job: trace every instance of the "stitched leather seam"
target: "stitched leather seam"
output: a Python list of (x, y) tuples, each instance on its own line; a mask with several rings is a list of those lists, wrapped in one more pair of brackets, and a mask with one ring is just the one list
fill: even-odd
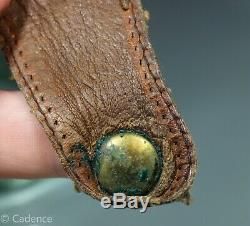
[[(81, 183), (81, 180), (79, 176), (75, 171), (70, 169), (69, 164), (70, 166), (70, 163), (68, 159), (64, 153), (64, 149), (62, 145), (57, 139), (55, 136), (55, 138), (56, 142), (59, 146), (61, 150), (60, 153), (56, 153), (61, 157), (61, 155), (63, 159), (67, 164), (65, 164), (63, 163), (61, 158), (60, 159), (61, 162), (64, 168), (74, 180), (76, 186), (80, 186), (81, 187), (83, 191), (88, 191), (91, 195), (93, 191), (92, 190), (85, 182)], [(19, 3), (20, 7), (22, 7), (22, 8), (26, 14), (28, 16), (33, 20), (32, 16), (29, 15), (24, 5), (20, 2)], [(59, 123), (57, 119), (54, 120), (54, 125), (57, 126), (58, 126)], [(52, 111), (52, 107), (48, 107), (48, 113), (51, 113)], [(63, 134), (61, 138), (64, 139), (66, 139), (66, 134)], [(46, 116), (44, 116), (46, 120), (45, 119), (47, 126), (49, 122), (48, 123)], [(53, 133), (54, 136), (54, 132), (52, 127), (49, 127)], [(38, 91), (38, 86), (35, 86), (35, 90)], [(31, 36), (38, 41), (34, 35)], [(42, 108), (40, 111), (45, 115), (42, 111)], [(83, 187), (82, 188), (82, 183), (85, 186)], [(23, 76), (22, 73), (21, 75)], [(32, 93), (32, 90), (31, 91)]]
[[(161, 87), (157, 84), (157, 80), (162, 83), (160, 76), (156, 75), (151, 69), (150, 66), (150, 62), (147, 57), (145, 53), (147, 49), (143, 44), (141, 40), (142, 35), (137, 25), (136, 16), (134, 11), (134, 7), (132, 1), (131, 4), (131, 9), (134, 26), (136, 33), (137, 31), (138, 38), (138, 42), (140, 45), (142, 49), (143, 55), (141, 60), (140, 58), (139, 64), (142, 68), (142, 60), (145, 60), (147, 64), (147, 68), (150, 74), (154, 80), (156, 86), (161, 96), (168, 108), (181, 134), (184, 139), (186, 150), (189, 150), (188, 161), (189, 162), (181, 161), (180, 156), (181, 154), (179, 153), (175, 155), (175, 163), (176, 165), (175, 170), (173, 173), (174, 177), (169, 185), (167, 190), (173, 191), (177, 188), (172, 186), (175, 182), (180, 182), (180, 180), (184, 178), (183, 182), (178, 186), (180, 190), (180, 187), (187, 181), (190, 176), (190, 172), (193, 164), (192, 153), (192, 147), (193, 147), (192, 143), (186, 135), (188, 134), (187, 129), (181, 124), (183, 124), (179, 115), (176, 110), (174, 105), (170, 98), (169, 98), (170, 102), (169, 103), (165, 100), (164, 96), (164, 92), (169, 96), (169, 94), (165, 88), (165, 87), (161, 86)], [(177, 170), (182, 171), (182, 176), (176, 176), (177, 174)], [(131, 33), (131, 38), (134, 38), (134, 34), (132, 30)], [(135, 50), (136, 52), (138, 47), (140, 48), (138, 44), (136, 47), (135, 45)], [(128, 23), (131, 23), (131, 19), (130, 17)], [(145, 75), (145, 79), (147, 79), (147, 72)], [(152, 91), (152, 88), (150, 86), (149, 91)], [(156, 105), (158, 106), (159, 104), (158, 99)], [(187, 171), (187, 165), (188, 164), (189, 168)], [(163, 120), (164, 119), (164, 115), (162, 115)], [(177, 160), (180, 159), (179, 161)]]
[[(32, 99), (35, 103), (37, 106), (39, 111), (42, 115), (44, 119), (43, 121), (44, 121), (47, 127), (52, 133), (55, 138), (54, 140), (61, 150), (62, 150), (63, 150), (63, 147), (61, 143), (56, 138), (54, 129), (51, 127), (47, 119), (46, 115), (41, 108), (39, 102), (35, 96), (35, 92), (32, 89), (24, 75), (21, 71), (21, 69), (14, 55), (14, 51), (11, 44), (8, 46), (10, 50), (10, 54), (18, 71), (18, 72), (24, 83), (24, 86), (26, 86), (30, 92)], [(6, 30), (9, 34), (10, 38), (11, 37), (15, 39), (13, 41), (15, 45), (17, 45), (17, 41), (16, 36), (12, 30), (11, 32), (11, 27), (7, 26), (7, 22), (5, 22), (6, 26), (4, 27), (8, 28)], [(63, 151), (60, 151), (60, 156), (61, 156), (60, 160), (65, 169), (69, 169), (68, 166), (61, 160), (64, 159), (67, 163), (67, 159)], [(74, 171), (68, 170), (66, 171), (71, 173), (70, 174), (75, 180), (76, 181), (80, 181), (78, 175), (73, 172)], [(21, 57), (22, 59), (23, 54), (23, 50), (19, 50), (21, 51), (18, 51), (19, 57)], [(24, 6), (19, 2), (19, 4), (25, 12), (27, 15), (27, 12)], [(44, 103), (45, 102), (44, 97), (45, 96), (40, 96), (40, 100)], [(24, 62), (23, 64), (24, 68), (26, 68), (27, 69), (29, 65), (28, 64)], [(37, 85), (35, 85), (34, 90), (38, 92), (39, 89)], [(34, 79), (33, 75), (29, 75), (30, 80), (34, 81)], [(52, 111), (52, 107), (48, 107), (48, 112), (51, 113)], [(91, 194), (91, 189), (85, 184), (86, 190), (87, 188)], [(58, 120), (54, 120), (54, 125), (58, 125)], [(64, 133), (63, 136), (65, 135)]]
[[(15, 59), (13, 52), (13, 49), (12, 51), (12, 56), (15, 61), (16, 65), (17, 65), (20, 76), (22, 77), (25, 82), (26, 85), (30, 91), (31, 95), (32, 93), (32, 98), (36, 103), (38, 107), (40, 112), (43, 116), (45, 120), (47, 126), (51, 131), (52, 133), (56, 138), (55, 133), (55, 132), (51, 125), (49, 123), (47, 119), (46, 115), (41, 108), (39, 102), (35, 96), (35, 93), (39, 91), (39, 87), (37, 85), (33, 88), (35, 88), (35, 92), (32, 89), (24, 75), (21, 72), (21, 70), (16, 60)], [(28, 15), (26, 10), (24, 6), (23, 6), (21, 2), (17, 1), (18, 5), (22, 8), (27, 15)], [(40, 101), (44, 103), (45, 103), (45, 100), (44, 95), (41, 95), (40, 97)], [(29, 66), (25, 61), (23, 64), (25, 69), (27, 69)], [(34, 81), (34, 78), (32, 74), (29, 74), (29, 76), (30, 80)], [(47, 107), (48, 113), (51, 113), (52, 111), (52, 107)], [(22, 59), (23, 52), (22, 49), (20, 52), (19, 50), (19, 55)], [(54, 120), (54, 125), (58, 125), (58, 120)], [(63, 149), (62, 145), (56, 140), (57, 144)], [(14, 42), (17, 44), (17, 41), (15, 36)], [(65, 134), (61, 135), (66, 137), (66, 136)], [(10, 31), (10, 33), (14, 33), (12, 32)]]

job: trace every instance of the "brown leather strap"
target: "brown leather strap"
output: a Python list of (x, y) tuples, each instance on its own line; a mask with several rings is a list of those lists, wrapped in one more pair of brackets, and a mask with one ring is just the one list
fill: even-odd
[(99, 187), (88, 161), (81, 162), (83, 152), (72, 152), (72, 148), (79, 149), (85, 148), (86, 156), (91, 160), (94, 156), (96, 141), (106, 133), (121, 128), (134, 128), (146, 131), (163, 151), (163, 171), (158, 184), (150, 194), (151, 198), (151, 204), (158, 204), (175, 200), (184, 194), (189, 188), (192, 183), (196, 169), (196, 159), (192, 140), (184, 123), (171, 99), (169, 92), (164, 84), (152, 49), (148, 39), (147, 28), (140, 0), (123, 1), (115, 0), (17, 0), (12, 2), (10, 7), (1, 18), (0, 30), (5, 39), (6, 45), (4, 50), (15, 78), (33, 112), (42, 125), (57, 152), (66, 171), (75, 182), (80, 191), (84, 191), (96, 198), (100, 199), (104, 194)]

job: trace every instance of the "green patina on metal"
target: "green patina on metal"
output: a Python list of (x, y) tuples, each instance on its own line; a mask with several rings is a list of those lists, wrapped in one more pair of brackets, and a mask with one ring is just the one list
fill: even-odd
[[(86, 149), (83, 144), (79, 143), (76, 143), (76, 144), (72, 146), (70, 151), (73, 153), (81, 153), (82, 155), (80, 162), (81, 165), (90, 165), (91, 163), (91, 161), (89, 157)], [(71, 168), (75, 168), (76, 166), (76, 162), (75, 157), (72, 157), (68, 158), (69, 165)]]
[(162, 156), (161, 151), (146, 133), (136, 131), (129, 129), (121, 129), (117, 131), (106, 135), (97, 142), (96, 149), (96, 154), (93, 163), (93, 168), (101, 189), (110, 194), (121, 192), (127, 195), (146, 195), (151, 191), (158, 181), (162, 170)]

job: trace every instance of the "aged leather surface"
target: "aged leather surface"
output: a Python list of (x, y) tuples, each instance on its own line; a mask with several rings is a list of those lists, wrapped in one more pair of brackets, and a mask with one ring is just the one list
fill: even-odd
[[(163, 149), (163, 172), (158, 184), (150, 194), (151, 198), (151, 204), (158, 204), (173, 201), (185, 195), (192, 183), (196, 170), (196, 156), (191, 137), (171, 98), (168, 90), (163, 81), (154, 53), (148, 40), (147, 28), (140, 0), (123, 1), (115, 0), (13, 0), (10, 7), (1, 18), (0, 31), (4, 38), (6, 45), (4, 50), (14, 76), (33, 112), (42, 125), (53, 145), (67, 173), (75, 182), (79, 190), (85, 192), (98, 199), (105, 195), (100, 189), (88, 162), (80, 162), (82, 155), (86, 154), (90, 160), (94, 157), (95, 143), (102, 135), (120, 128), (130, 128), (145, 131)], [(81, 143), (86, 148), (85, 153), (72, 151), (73, 146)]]

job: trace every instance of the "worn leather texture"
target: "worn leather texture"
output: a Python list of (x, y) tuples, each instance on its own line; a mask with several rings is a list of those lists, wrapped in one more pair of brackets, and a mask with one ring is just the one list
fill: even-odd
[[(157, 185), (149, 195), (151, 204), (158, 204), (173, 201), (184, 196), (191, 185), (196, 171), (196, 157), (193, 143), (191, 137), (170, 96), (169, 91), (164, 83), (153, 51), (148, 39), (147, 26), (140, 0), (123, 1), (115, 0), (13, 0), (7, 11), (2, 15), (0, 23), (0, 31), (4, 38), (6, 44), (4, 50), (12, 72), (17, 82), (33, 112), (43, 127), (52, 143), (67, 173), (74, 181), (79, 190), (88, 193), (93, 197), (99, 199), (106, 194), (101, 191), (88, 161), (82, 163), (81, 158), (85, 153), (90, 160), (94, 158), (96, 141), (105, 134), (121, 128), (130, 128), (146, 132), (157, 144), (163, 152), (163, 172)], [(85, 152), (72, 152), (72, 147), (77, 144), (82, 144), (85, 148)]]

